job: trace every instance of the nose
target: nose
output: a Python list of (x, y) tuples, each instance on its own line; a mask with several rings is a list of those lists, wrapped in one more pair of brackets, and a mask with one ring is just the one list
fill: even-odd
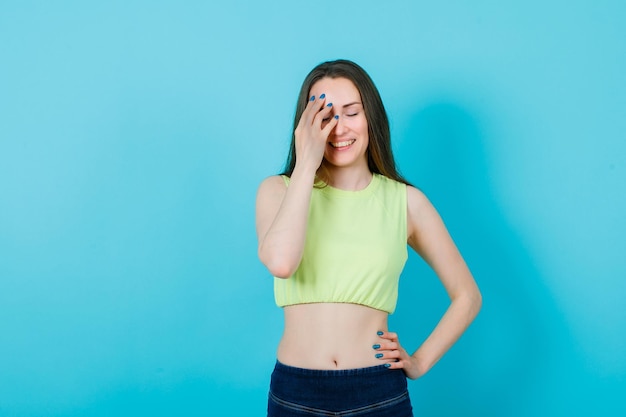
[(338, 136), (340, 136), (349, 130), (347, 128), (344, 119), (343, 121), (343, 117), (339, 117), (337, 121), (337, 123), (333, 130), (333, 133)]

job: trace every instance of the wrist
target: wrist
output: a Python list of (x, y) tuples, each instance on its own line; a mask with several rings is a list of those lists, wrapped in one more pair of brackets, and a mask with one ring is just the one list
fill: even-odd
[(313, 184), (317, 170), (317, 167), (313, 167), (310, 163), (309, 165), (302, 163), (296, 163), (296, 164), (292, 173), (291, 180), (301, 180), (309, 182)]
[(411, 360), (415, 368), (415, 372), (414, 372), (416, 379), (422, 376), (428, 372), (432, 366), (430, 363), (417, 352), (416, 352), (411, 355)]

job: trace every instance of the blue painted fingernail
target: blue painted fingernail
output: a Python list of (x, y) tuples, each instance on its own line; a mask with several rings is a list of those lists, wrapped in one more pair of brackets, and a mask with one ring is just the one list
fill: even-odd
[(382, 358), (383, 356), (383, 354), (381, 353), (379, 353), (374, 356), (377, 358)]
[(339, 115), (335, 115), (334, 118), (337, 119), (339, 118)]
[(383, 365), (387, 368), (388, 368), (392, 365), (388, 363), (387, 363)]
[(383, 332), (382, 331), (378, 331), (377, 334), (377, 335), (382, 336), (383, 334)]
[(323, 99), (325, 98), (325, 94), (323, 94), (325, 93), (321, 94), (319, 98), (322, 99)]
[(329, 107), (332, 107), (332, 103), (329, 103), (325, 106)]
[(379, 349), (380, 347), (380, 345), (379, 344), (375, 344), (371, 347), (373, 347), (373, 349)]
[(315, 96), (311, 96), (310, 99), (310, 101), (314, 101), (315, 100)]

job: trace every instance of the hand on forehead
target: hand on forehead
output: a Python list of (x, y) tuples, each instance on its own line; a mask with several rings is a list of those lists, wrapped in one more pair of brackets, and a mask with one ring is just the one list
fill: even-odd
[(327, 103), (333, 103), (334, 108), (341, 108), (354, 105), (361, 105), (361, 97), (359, 92), (355, 85), (349, 80), (345, 78), (323, 78), (312, 86), (309, 96), (320, 97), (323, 93)]

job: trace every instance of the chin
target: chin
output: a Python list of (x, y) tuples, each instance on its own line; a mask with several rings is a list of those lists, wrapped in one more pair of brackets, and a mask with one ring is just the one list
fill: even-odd
[(349, 160), (342, 159), (340, 160), (326, 160), (326, 165), (329, 167), (340, 168), (344, 168), (355, 167), (359, 166), (358, 161), (354, 160), (355, 159)]

